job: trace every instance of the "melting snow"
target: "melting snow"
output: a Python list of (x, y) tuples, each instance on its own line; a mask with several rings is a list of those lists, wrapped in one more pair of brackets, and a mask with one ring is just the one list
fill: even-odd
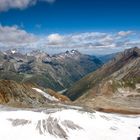
[(36, 88), (32, 88), (41, 94), (49, 100), (52, 101), (58, 101), (58, 99), (53, 96), (52, 96), (45, 92), (40, 89)]
[(63, 140), (118, 140), (135, 140), (139, 137), (140, 131), (139, 127), (140, 125), (140, 116), (129, 116), (113, 114), (102, 113), (98, 112), (92, 113), (84, 112), (76, 110), (68, 109), (64, 109), (66, 110), (59, 110), (55, 112), (51, 113), (40, 112), (26, 111), (1, 111), (0, 114), (0, 139), (3, 140)]

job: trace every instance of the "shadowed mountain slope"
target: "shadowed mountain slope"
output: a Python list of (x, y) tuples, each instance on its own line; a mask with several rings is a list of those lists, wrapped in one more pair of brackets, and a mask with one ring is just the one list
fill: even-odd
[(133, 110), (137, 109), (140, 111), (140, 102), (139, 104), (140, 96), (140, 49), (136, 47), (134, 48), (128, 49), (123, 52), (118, 54), (113, 60), (106, 64), (96, 71), (86, 76), (79, 81), (66, 92), (64, 93), (72, 100), (76, 100), (77, 103), (80, 103), (91, 107), (92, 108), (103, 108), (106, 106), (107, 109), (112, 109), (112, 107), (114, 107), (113, 109), (124, 109), (122, 108), (126, 107), (128, 111), (131, 107)]

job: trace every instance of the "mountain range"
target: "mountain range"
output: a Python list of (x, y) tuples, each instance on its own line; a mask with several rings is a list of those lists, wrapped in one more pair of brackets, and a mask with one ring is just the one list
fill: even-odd
[[(33, 51), (32, 53), (24, 54), (19, 53), (15, 50), (11, 50), (4, 52), (0, 52), (0, 80), (0, 99), (0, 103), (5, 104), (10, 106), (25, 107), (39, 107), (43, 106), (48, 107), (52, 107), (56, 106), (59, 107), (61, 103), (69, 105), (78, 105), (90, 110), (98, 110), (107, 112), (111, 112), (128, 113), (135, 114), (140, 113), (139, 103), (140, 97), (140, 48), (135, 47), (113, 55), (113, 60), (108, 60), (103, 66), (103, 62), (95, 56), (86, 55), (82, 54), (75, 50), (69, 51), (51, 56), (46, 53), (38, 51)], [(62, 89), (62, 92), (56, 92)], [(52, 98), (57, 99), (52, 101)]]
[(22, 83), (35, 83), (39, 86), (46, 88), (50, 88), (59, 91), (67, 88), (71, 86), (77, 81), (87, 74), (97, 69), (102, 66), (103, 63), (98, 58), (94, 56), (86, 55), (82, 54), (76, 50), (66, 51), (66, 52), (50, 56), (50, 55), (45, 52), (38, 51), (33, 51), (29, 53), (25, 54), (20, 53), (15, 49), (11, 50), (8, 50), (4, 52), (0, 52), (0, 79), (9, 80), (13, 80)]

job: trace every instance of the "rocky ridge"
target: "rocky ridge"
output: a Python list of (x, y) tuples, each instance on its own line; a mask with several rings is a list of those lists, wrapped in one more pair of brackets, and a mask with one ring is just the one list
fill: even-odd
[(30, 53), (24, 54), (19, 53), (15, 50), (9, 50), (5, 52), (0, 52), (0, 79), (10, 80), (14, 80), (18, 82), (24, 83), (28, 82), (29, 83), (35, 83), (40, 86), (46, 88), (50, 88), (58, 91), (69, 87), (84, 76), (92, 71), (93, 71), (102, 66), (103, 63), (97, 58), (94, 56), (86, 55), (82, 54), (76, 50), (67, 51), (64, 53), (57, 54), (51, 56), (45, 52), (38, 51), (34, 51)]
[(79, 81), (66, 92), (64, 93), (72, 100), (76, 102), (76, 104), (82, 105), (99, 110), (126, 113), (140, 113), (140, 102), (139, 104), (140, 96), (140, 49), (136, 47), (134, 48), (128, 49), (123, 52), (118, 54), (113, 60), (106, 64), (96, 71), (86, 76)]

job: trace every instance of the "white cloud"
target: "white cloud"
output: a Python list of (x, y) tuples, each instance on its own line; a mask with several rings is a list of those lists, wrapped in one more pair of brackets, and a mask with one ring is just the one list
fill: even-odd
[(134, 47), (140, 46), (140, 40), (136, 40), (138, 41), (129, 41), (124, 43), (126, 44), (123, 44), (127, 47), (131, 47), (129, 46)]
[(94, 32), (90, 32), (92, 33), (87, 33), (71, 34), (63, 35), (57, 34), (53, 34), (49, 35), (47, 39), (48, 39), (49, 44), (47, 45), (50, 45), (52, 47), (67, 47), (71, 48), (78, 47), (82, 47), (86, 46), (86, 47), (90, 44), (95, 44), (93, 45), (102, 44), (100, 43), (101, 41), (102, 40), (108, 37), (109, 40), (108, 34), (104, 33)]
[(14, 47), (23, 46), (27, 44), (32, 43), (38, 40), (37, 36), (36, 36), (32, 34), (28, 33), (25, 31), (21, 29), (20, 29), (16, 26), (8, 27), (10, 26), (1, 26), (0, 24), (0, 41), (1, 45), (5, 46), (6, 47)]
[(52, 3), (56, 0), (0, 0), (0, 11), (6, 11), (10, 9), (24, 9), (32, 5), (35, 5), (38, 1), (42, 1), (50, 3)]
[(114, 38), (113, 37), (113, 36), (106, 33), (94, 32), (90, 32), (92, 33), (87, 33), (71, 34), (65, 35), (53, 34), (48, 36), (48, 39), (50, 47), (72, 48), (76, 47), (81, 48), (89, 48), (87, 47), (91, 48), (108, 47), (113, 46), (109, 44), (112, 44)]
[(123, 36), (124, 37), (129, 35), (133, 33), (132, 31), (122, 31), (118, 32), (118, 34), (119, 36)]
[(63, 36), (60, 35), (56, 33), (57, 34), (52, 34), (47, 37), (48, 41), (49, 44), (52, 45), (58, 45), (62, 43), (63, 41)]
[(117, 50), (121, 50), (127, 48), (136, 46), (140, 47), (140, 43), (139, 38), (138, 39), (139, 34), (131, 34), (127, 34), (127, 38), (124, 37), (124, 32), (119, 38), (118, 35), (120, 33), (111, 33), (89, 32), (85, 33), (73, 34), (68, 34), (62, 35), (57, 33), (48, 35), (49, 36), (38, 36), (34, 34), (26, 32), (25, 30), (21, 29), (17, 26), (4, 26), (0, 25), (0, 48), (4, 47), (8, 49), (12, 47), (13, 48), (23, 48), (21, 47), (28, 49), (41, 49), (49, 51), (50, 50), (64, 50), (62, 51), (69, 49), (78, 49), (90, 53), (94, 52), (101, 53), (109, 52)]
[[(101, 53), (105, 53), (113, 51), (120, 51), (126, 48), (128, 48), (138, 46), (138, 47), (140, 46), (140, 42), (138, 41), (134, 41), (135, 37), (138, 37), (138, 34), (131, 34), (135, 32), (129, 31), (119, 31), (121, 32), (114, 33), (110, 33), (92, 32), (86, 33), (72, 34), (64, 35), (56, 34), (50, 35), (52, 40), (51, 41), (52, 43), (46, 45), (50, 48), (59, 49), (71, 49), (75, 48), (76, 49), (83, 50), (90, 53), (93, 52)], [(102, 52), (99, 52), (100, 51)]]

